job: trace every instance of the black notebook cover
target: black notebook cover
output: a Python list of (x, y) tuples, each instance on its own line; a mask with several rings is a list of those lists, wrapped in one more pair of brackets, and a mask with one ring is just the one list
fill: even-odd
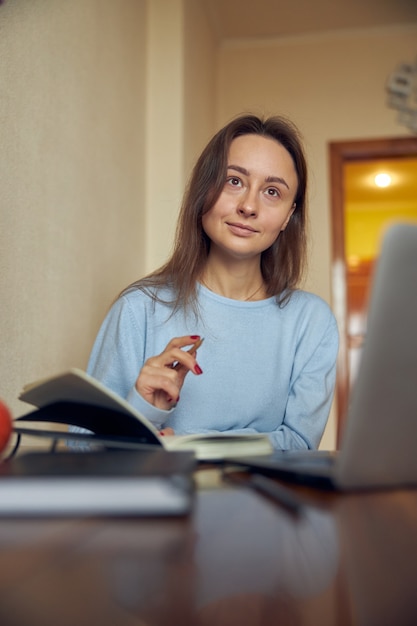
[(17, 427), (20, 422), (38, 422), (56, 423), (81, 427), (91, 431), (97, 435), (129, 437), (137, 443), (162, 445), (160, 440), (147, 426), (132, 415), (108, 408), (79, 402), (63, 401), (49, 404), (33, 411), (15, 420)]

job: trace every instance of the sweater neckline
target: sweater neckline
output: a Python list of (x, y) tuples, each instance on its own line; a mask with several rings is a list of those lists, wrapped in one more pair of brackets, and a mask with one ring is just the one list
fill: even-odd
[(227, 297), (216, 293), (207, 288), (206, 286), (199, 282), (198, 285), (198, 290), (199, 294), (221, 303), (226, 304), (240, 308), (251, 308), (264, 307), (276, 302), (275, 296), (272, 296), (265, 299), (252, 301), (238, 300)]

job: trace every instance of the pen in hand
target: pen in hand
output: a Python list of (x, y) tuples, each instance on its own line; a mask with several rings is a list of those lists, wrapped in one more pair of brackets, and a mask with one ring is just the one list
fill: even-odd
[[(189, 350), (187, 350), (188, 353), (194, 356), (195, 353), (202, 344), (204, 340), (204, 338), (200, 338), (193, 344)], [(173, 369), (177, 369), (182, 366), (181, 365), (180, 363), (176, 363), (172, 366)]]

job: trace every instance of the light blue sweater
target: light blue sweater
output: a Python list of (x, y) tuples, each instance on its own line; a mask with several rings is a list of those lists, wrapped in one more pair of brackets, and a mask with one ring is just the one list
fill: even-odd
[[(128, 401), (158, 428), (169, 426), (178, 434), (215, 431), (257, 432), (268, 433), (275, 449), (317, 448), (327, 421), (333, 395), (335, 379), (335, 364), (338, 347), (338, 333), (335, 319), (328, 305), (319, 297), (303, 291), (295, 291), (286, 306), (278, 307), (275, 298), (252, 302), (245, 302), (224, 298), (199, 285), (198, 294), (200, 316), (178, 312), (174, 315), (168, 306), (154, 302), (147, 294), (135, 289), (118, 299), (107, 314), (93, 347), (88, 367), (89, 373)], [(203, 371), (203, 375), (197, 376), (190, 372), (187, 376), (176, 407), (168, 411), (157, 409), (142, 398), (135, 388), (135, 382), (145, 361), (150, 357), (161, 353), (172, 338), (188, 334), (204, 336), (205, 340), (198, 352), (197, 360)]]

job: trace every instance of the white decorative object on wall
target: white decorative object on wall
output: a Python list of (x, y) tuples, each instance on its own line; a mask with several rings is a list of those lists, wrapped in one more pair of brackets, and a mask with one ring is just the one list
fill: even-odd
[(388, 95), (388, 106), (397, 110), (399, 123), (409, 128), (412, 132), (417, 133), (417, 58), (414, 64), (408, 63), (401, 63), (391, 75), (389, 76), (386, 87)]

